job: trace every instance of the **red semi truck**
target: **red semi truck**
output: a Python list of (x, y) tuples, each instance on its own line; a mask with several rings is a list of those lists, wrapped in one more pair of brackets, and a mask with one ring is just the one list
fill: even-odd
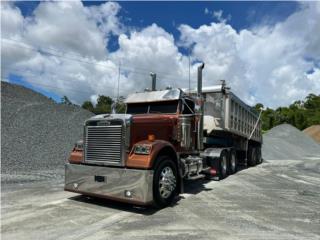
[(198, 67), (198, 86), (197, 91), (184, 91), (180, 89), (173, 89), (146, 91), (129, 95), (126, 99), (126, 114), (105, 114), (94, 116), (85, 122), (83, 139), (76, 144), (65, 166), (65, 190), (86, 195), (106, 198), (143, 205), (153, 204), (158, 207), (164, 207), (170, 204), (177, 195), (183, 191), (183, 180), (215, 177), (221, 179), (236, 172), (239, 164), (243, 164), (251, 166), (261, 163), (261, 150), (262, 140), (260, 119), (259, 115), (232, 93), (224, 84), (202, 88), (202, 71), (204, 64)]

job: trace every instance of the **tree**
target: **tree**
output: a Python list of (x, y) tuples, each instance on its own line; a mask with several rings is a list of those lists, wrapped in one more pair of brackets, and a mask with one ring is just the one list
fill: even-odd
[(94, 111), (96, 114), (111, 113), (111, 106), (113, 102), (113, 101), (110, 97), (102, 95), (99, 95), (98, 100), (97, 98), (97, 103)]
[(69, 100), (67, 96), (63, 96), (61, 99), (61, 103), (64, 104), (69, 105), (73, 105), (71, 101)]
[(263, 110), (264, 106), (262, 103), (257, 103), (254, 107), (257, 112), (260, 112), (261, 110), (262, 108)]
[(94, 107), (91, 101), (86, 101), (82, 104), (82, 108), (83, 108), (91, 112), (94, 112)]

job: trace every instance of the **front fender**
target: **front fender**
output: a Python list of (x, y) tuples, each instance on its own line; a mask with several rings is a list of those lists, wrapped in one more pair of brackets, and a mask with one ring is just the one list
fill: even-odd
[(146, 169), (151, 169), (153, 165), (153, 163), (157, 157), (159, 153), (163, 148), (168, 147), (172, 148), (175, 152), (173, 145), (169, 142), (162, 140), (157, 140), (151, 141), (146, 140), (135, 143), (137, 144), (147, 144), (152, 146), (151, 151), (149, 155), (135, 154), (133, 150), (131, 152), (128, 157), (127, 163), (127, 167), (137, 168)]

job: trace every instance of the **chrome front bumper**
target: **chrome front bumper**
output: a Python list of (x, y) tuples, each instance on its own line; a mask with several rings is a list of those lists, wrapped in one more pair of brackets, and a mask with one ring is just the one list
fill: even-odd
[(153, 170), (147, 170), (119, 168), (100, 166), (95, 166), (67, 163), (65, 166), (65, 190), (82, 194), (112, 199), (127, 202), (146, 205), (152, 203), (153, 199), (153, 193), (152, 189), (153, 181)]

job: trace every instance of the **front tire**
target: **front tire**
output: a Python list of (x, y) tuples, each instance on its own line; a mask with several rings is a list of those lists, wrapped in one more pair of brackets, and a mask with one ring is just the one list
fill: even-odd
[(154, 169), (153, 188), (153, 193), (154, 203), (155, 207), (160, 208), (166, 207), (172, 203), (174, 199), (177, 194), (178, 176), (177, 168), (174, 162), (167, 156), (160, 156), (157, 160), (156, 165)]

